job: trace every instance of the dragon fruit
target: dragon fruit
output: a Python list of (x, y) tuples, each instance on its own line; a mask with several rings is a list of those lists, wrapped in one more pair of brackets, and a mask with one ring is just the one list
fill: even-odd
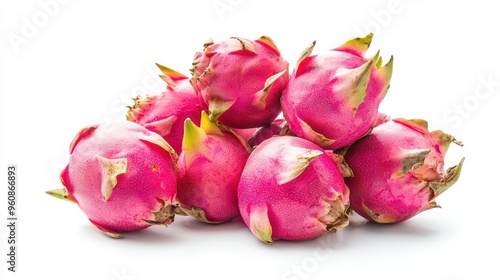
[(248, 141), (256, 132), (256, 131), (261, 128), (249, 128), (245, 129), (231, 128), (233, 132), (237, 133), (238, 134)]
[(291, 135), (291, 133), (288, 128), (288, 125), (285, 119), (280, 118), (275, 120), (270, 124), (266, 126), (259, 128), (252, 136), (248, 141), (249, 145), (253, 147), (258, 145), (265, 140), (274, 136), (278, 136)]
[(313, 143), (302, 138), (291, 136), (269, 138), (256, 147), (248, 159), (240, 180), (238, 188), (239, 207), (242, 218), (253, 234), (260, 240), (268, 244), (278, 239), (293, 240), (308, 240), (318, 238), (326, 233), (348, 225), (349, 203), (349, 191), (344, 181), (341, 170), (337, 166), (342, 164), (341, 157), (325, 150)]
[(207, 114), (203, 110), (201, 120), (201, 127), (196, 127), (190, 119), (186, 119), (185, 124), (182, 152), (179, 156), (179, 175), (178, 196), (181, 209), (187, 214), (207, 223), (222, 223), (239, 216), (239, 211), (237, 199), (237, 189), (240, 176), (250, 152), (250, 149), (245, 140), (228, 128), (210, 121)]
[(167, 83), (167, 87), (165, 91), (158, 95), (146, 96), (139, 96), (134, 99), (134, 105), (130, 107), (127, 116), (127, 120), (141, 124), (148, 129), (161, 135), (174, 149), (177, 153), (181, 153), (184, 121), (187, 117), (191, 119), (198, 125), (202, 109), (200, 100), (190, 82), (189, 78), (180, 73), (161, 65), (157, 65), (163, 73), (160, 77)]
[(281, 113), (280, 98), (289, 78), (288, 63), (281, 55), (275, 44), (269, 37), (264, 36), (256, 40), (233, 37), (217, 43), (210, 40), (204, 44), (204, 52), (195, 54), (192, 71), (192, 84), (208, 108), (211, 121), (218, 120), (229, 127), (238, 128), (248, 128), (265, 126), (270, 123)]
[(374, 123), (373, 122), (373, 127), (375, 127), (387, 122), (391, 120), (391, 117), (389, 115), (379, 112), (377, 115), (377, 116)]
[(336, 150), (350, 144), (368, 133), (376, 120), (379, 106), (389, 88), (389, 83), (392, 75), (393, 61), (392, 57), (386, 65), (382, 67), (382, 59), (377, 51), (374, 57), (367, 59), (363, 57), (371, 42), (373, 35), (369, 35), (363, 38), (355, 38), (332, 50), (318, 55), (311, 55), (315, 42), (306, 49), (300, 57), (282, 97), (282, 107), (284, 116), (288, 123), (291, 130), (298, 136), (311, 141), (326, 149)]
[(70, 157), (68, 165), (62, 171), (60, 177), (63, 188), (46, 192), (53, 196), (76, 203), (92, 223), (107, 235), (114, 238), (122, 238), (121, 232), (140, 230), (156, 224), (163, 225), (170, 225), (174, 220), (175, 214), (182, 214), (178, 207), (176, 192), (178, 177), (176, 161), (177, 155), (168, 143), (158, 134), (150, 131), (136, 123), (127, 121), (122, 121), (92, 126), (83, 128), (76, 136), (70, 145)]
[(464, 145), (451, 136), (439, 130), (429, 132), (427, 122), (422, 120), (395, 119), (376, 126), (369, 135), (357, 141), (349, 147), (345, 156), (346, 161), (352, 169), (354, 177), (345, 179), (351, 193), (351, 206), (354, 211), (367, 219), (380, 223), (395, 223), (409, 219), (421, 212), (432, 208), (439, 207), (434, 199), (449, 188), (458, 180), (464, 161), (463, 157), (458, 165), (444, 171), (444, 159), (451, 142), (460, 145)]

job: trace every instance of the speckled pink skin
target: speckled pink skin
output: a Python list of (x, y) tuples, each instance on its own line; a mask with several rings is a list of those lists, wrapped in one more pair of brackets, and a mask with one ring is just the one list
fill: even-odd
[[(241, 141), (246, 141), (243, 139), (239, 139), (232, 134), (226, 131), (220, 131), (222, 134), (214, 133), (206, 133), (205, 139), (196, 139), (197, 143), (196, 151), (190, 151), (184, 147), (179, 157), (179, 169), (180, 179), (178, 187), (178, 196), (181, 208), (189, 215), (195, 217), (204, 222), (211, 223), (220, 223), (232, 220), (234, 218), (239, 216), (239, 212), (237, 198), (237, 189), (239, 180), (250, 151)], [(191, 154), (189, 160), (186, 156), (187, 152)], [(184, 137), (190, 137), (189, 132)]]
[(373, 125), (373, 127), (375, 127), (387, 122), (391, 120), (391, 117), (388, 115), (384, 113), (378, 112), (377, 117)]
[[(337, 167), (322, 148), (306, 140), (291, 136), (269, 138), (263, 142), (253, 151), (248, 160), (240, 180), (238, 190), (239, 207), (242, 218), (255, 236), (263, 242), (270, 243), (277, 239), (296, 240), (306, 240), (318, 238), (327, 232), (348, 225), (347, 213), (349, 209), (349, 192)], [(300, 164), (300, 159), (310, 162), (300, 174), (294, 172)], [(315, 156), (307, 160), (311, 155)]]
[(391, 223), (400, 222), (411, 218), (421, 212), (438, 206), (435, 201), (436, 197), (450, 187), (458, 179), (463, 161), (457, 166), (444, 171), (444, 158), (450, 142), (461, 143), (441, 131), (427, 132), (427, 123), (422, 121), (414, 122), (402, 119), (396, 119), (377, 125), (370, 134), (356, 142), (348, 149), (345, 159), (354, 173), (354, 177), (345, 179), (351, 193), (351, 206), (354, 211), (367, 219), (381, 223)]
[[(287, 87), (282, 96), (282, 110), (291, 130), (298, 136), (314, 142), (326, 149), (336, 150), (352, 143), (367, 133), (371, 128), (377, 117), (378, 108), (388, 89), (392, 70), (392, 58), (385, 67), (380, 67), (377, 62), (379, 58), (377, 54), (374, 58), (364, 58), (363, 55), (371, 41), (371, 37), (355, 39), (338, 48), (320, 54), (307, 56), (297, 64), (291, 76)], [(312, 45), (306, 55), (312, 51)]]
[(245, 139), (248, 141), (254, 134), (259, 128), (252, 128), (244, 129), (232, 128), (233, 131), (240, 135)]
[(205, 44), (204, 52), (195, 54), (192, 71), (193, 76), (191, 80), (201, 98), (209, 109), (212, 120), (217, 119), (227, 126), (235, 128), (248, 128), (265, 126), (273, 121), (281, 113), (280, 98), (289, 78), (288, 63), (282, 56), (272, 41), (267, 37), (262, 37), (257, 40), (250, 40), (242, 38), (232, 37), (217, 43), (211, 41)]
[(263, 142), (263, 141), (272, 137), (281, 135), (282, 136), (287, 135), (289, 131), (288, 128), (287, 123), (285, 119), (280, 118), (275, 120), (270, 124), (266, 126), (259, 128), (252, 136), (248, 141), (249, 145), (253, 147), (258, 145)]
[[(194, 120), (195, 124), (199, 125), (202, 108), (200, 100), (190, 82), (189, 78), (181, 74), (171, 71), (177, 75), (170, 76), (170, 82), (165, 91), (160, 94), (149, 96), (140, 96), (135, 99), (135, 104), (130, 109), (127, 115), (127, 119), (139, 123), (150, 130), (159, 134), (171, 145), (178, 154), (181, 152), (183, 133), (184, 120), (187, 118)], [(166, 68), (160, 65), (161, 70)]]
[[(117, 232), (133, 231), (146, 228), (153, 224), (168, 224), (172, 222), (174, 209), (178, 203), (176, 197), (177, 173), (173, 150), (167, 151), (168, 145), (160, 136), (135, 123), (127, 121), (122, 121), (114, 123), (104, 124), (83, 128), (72, 142), (70, 149), (70, 158), (68, 164), (61, 174), (61, 180), (67, 192), (67, 198), (77, 203), (80, 208), (93, 224), (109, 235), (115, 237), (121, 237)], [(116, 185), (111, 189), (107, 189), (106, 184), (113, 180), (106, 176), (115, 173)], [(118, 162), (111, 168), (106, 167), (108, 161)], [(125, 168), (120, 171), (120, 166)]]

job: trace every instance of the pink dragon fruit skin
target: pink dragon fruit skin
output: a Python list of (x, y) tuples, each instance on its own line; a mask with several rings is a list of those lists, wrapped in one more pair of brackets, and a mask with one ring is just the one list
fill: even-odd
[(351, 206), (354, 211), (369, 220), (381, 223), (394, 223), (408, 220), (421, 212), (438, 206), (435, 201), (436, 197), (448, 189), (458, 180), (464, 160), (463, 158), (458, 165), (444, 171), (444, 159), (450, 143), (462, 144), (451, 136), (439, 130), (428, 132), (427, 121), (421, 120), (392, 119), (375, 127), (370, 134), (359, 140), (349, 147), (345, 156), (346, 161), (352, 169), (354, 176), (345, 180), (351, 192)]
[(157, 65), (163, 73), (160, 77), (167, 83), (167, 87), (165, 91), (158, 95), (144, 96), (139, 96), (134, 99), (134, 105), (130, 107), (127, 116), (127, 120), (141, 124), (148, 129), (161, 135), (174, 149), (177, 153), (181, 153), (184, 121), (187, 117), (191, 119), (198, 125), (202, 109), (201, 102), (190, 82), (189, 78), (184, 75), (164, 66), (157, 64)]
[(268, 125), (260, 128), (256, 131), (248, 141), (249, 145), (253, 147), (258, 145), (263, 142), (263, 141), (275, 136), (279, 136), (290, 135), (291, 133), (288, 128), (288, 125), (285, 119), (281, 118), (278, 118)]
[(384, 113), (378, 112), (377, 116), (374, 123), (373, 122), (373, 127), (375, 127), (387, 122), (391, 120), (391, 117), (388, 115)]
[(324, 148), (334, 150), (347, 146), (368, 133), (376, 120), (379, 106), (386, 94), (392, 74), (393, 58), (383, 67), (382, 60), (377, 53), (374, 57), (367, 59), (363, 57), (371, 42), (373, 35), (369, 35), (363, 38), (355, 38), (332, 50), (318, 55), (311, 55), (315, 42), (301, 55), (282, 97), (282, 107), (285, 119), (288, 121), (290, 129), (298, 136), (314, 142)]
[(239, 216), (239, 211), (237, 199), (237, 189), (240, 176), (250, 152), (250, 147), (246, 144), (246, 140), (228, 128), (210, 121), (207, 114), (203, 110), (201, 120), (201, 127), (196, 127), (190, 119), (186, 119), (182, 151), (179, 157), (179, 177), (178, 194), (181, 209), (187, 214), (207, 223), (220, 223), (229, 221)]
[(308, 240), (318, 238), (326, 233), (348, 225), (349, 203), (349, 191), (337, 166), (337, 156), (330, 152), (325, 151), (314, 143), (298, 137), (290, 136), (283, 136), (269, 138), (256, 147), (251, 154), (243, 171), (238, 188), (239, 207), (242, 218), (253, 234), (260, 240), (267, 244), (279, 239), (292, 240)]
[(64, 188), (48, 191), (50, 195), (76, 203), (94, 225), (107, 235), (114, 238), (122, 238), (121, 232), (133, 231), (143, 229), (155, 224), (167, 225), (173, 222), (175, 214), (183, 214), (178, 209), (178, 202), (176, 197), (178, 176), (176, 161), (177, 155), (165, 140), (159, 135), (135, 123), (127, 121), (122, 121), (92, 126), (83, 128), (76, 136), (70, 146), (70, 156), (69, 163), (61, 173), (60, 178)]
[(248, 141), (254, 134), (259, 128), (249, 128), (245, 129), (231, 128), (233, 132), (237, 133), (238, 134)]
[(280, 98), (289, 78), (288, 63), (281, 55), (273, 41), (269, 37), (263, 36), (256, 40), (233, 37), (217, 43), (210, 40), (204, 44), (204, 52), (195, 54), (193, 64), (191, 80), (195, 89), (208, 108), (211, 121), (218, 120), (231, 128), (248, 128), (265, 126), (270, 123), (281, 113)]

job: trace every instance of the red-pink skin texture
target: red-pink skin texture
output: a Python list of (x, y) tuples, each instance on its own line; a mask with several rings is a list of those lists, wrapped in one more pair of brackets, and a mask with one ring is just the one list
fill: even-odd
[(429, 202), (436, 197), (429, 187), (424, 188), (419, 184), (419, 180), (409, 173), (399, 178), (394, 178), (394, 174), (401, 169), (401, 162), (398, 158), (403, 149), (407, 150), (416, 149), (432, 149), (426, 159), (426, 164), (437, 166), (438, 173), (443, 173), (444, 153), (438, 143), (434, 142), (428, 134), (398, 122), (389, 121), (375, 127), (369, 135), (359, 140), (349, 147), (345, 160), (354, 173), (354, 177), (345, 179), (351, 193), (351, 206), (354, 211), (368, 220), (373, 220), (366, 212), (363, 207), (363, 203), (371, 210), (379, 214), (383, 214), (389, 222), (400, 222), (409, 219), (423, 211), (429, 209)]
[(179, 159), (179, 171), (180, 177), (178, 189), (178, 197), (181, 208), (188, 209), (195, 207), (202, 209), (205, 213), (206, 218), (209, 222), (218, 223), (229, 221), (239, 216), (239, 211), (237, 197), (237, 189), (240, 177), (249, 154), (249, 152), (246, 148), (234, 135), (225, 132), (224, 135), (208, 134), (206, 139), (203, 143), (206, 152), (209, 156), (207, 157), (201, 154), (197, 155), (187, 167), (185, 152), (181, 152)]
[[(159, 134), (171, 145), (178, 154), (181, 152), (184, 127), (184, 120), (190, 118), (198, 126), (203, 108), (200, 100), (187, 77), (184, 79), (176, 81), (175, 87), (167, 87), (165, 91), (158, 95), (154, 95), (149, 97), (150, 102), (137, 109), (132, 115), (127, 116), (128, 120), (136, 122), (144, 126), (150, 130)], [(166, 130), (150, 125), (152, 123), (169, 118), (174, 115), (176, 118), (171, 127)]]
[(339, 69), (353, 69), (365, 64), (368, 60), (356, 54), (344, 51), (332, 50), (321, 54), (311, 56), (302, 61), (300, 74), (298, 76), (296, 68), (292, 74), (282, 97), (282, 107), (285, 118), (288, 122), (290, 129), (298, 136), (313, 141), (312, 136), (303, 128), (298, 119), (302, 119), (306, 123), (315, 131), (332, 140), (336, 140), (333, 144), (324, 146), (319, 143), (323, 148), (335, 150), (351, 144), (369, 131), (377, 117), (379, 105), (383, 98), (380, 93), (384, 90), (385, 83), (377, 76), (375, 65), (372, 69), (364, 101), (360, 104), (355, 114), (346, 105), (346, 96), (335, 91), (333, 86), (338, 82), (335, 76)]
[(232, 128), (233, 131), (237, 133), (237, 134), (241, 136), (248, 141), (254, 134), (259, 128), (250, 128), (244, 129)]
[(271, 137), (256, 147), (250, 156), (241, 177), (238, 190), (239, 206), (241, 215), (245, 223), (250, 227), (250, 212), (253, 207), (267, 206), (269, 219), (272, 229), (272, 239), (299, 240), (308, 240), (318, 238), (327, 232), (322, 224), (315, 218), (321, 216), (325, 209), (320, 203), (325, 198), (333, 200), (338, 194), (342, 195), (343, 204), (347, 204), (349, 199), (349, 192), (339, 171), (330, 158), (324, 154), (313, 160), (303, 173), (290, 182), (280, 185), (278, 181), (279, 174), (286, 168), (287, 163), (283, 158), (290, 154), (289, 147), (297, 147), (323, 151), (320, 147), (306, 140), (293, 136)]
[(270, 124), (266, 126), (259, 128), (254, 134), (248, 141), (250, 146), (256, 146), (263, 142), (263, 141), (268, 139), (274, 136), (278, 136), (283, 130), (286, 126), (287, 124), (285, 119), (280, 118), (275, 120)]
[(384, 113), (378, 112), (377, 116), (374, 123), (373, 122), (373, 127), (375, 127), (387, 122), (391, 120), (391, 117), (388, 115)]
[[(116, 231), (132, 231), (146, 228), (151, 225), (143, 220), (153, 220), (152, 212), (158, 211), (161, 206), (157, 198), (169, 203), (176, 201), (177, 172), (174, 160), (168, 152), (156, 145), (138, 138), (153, 133), (136, 123), (127, 121), (91, 126), (87, 131), (79, 135), (75, 140), (75, 144), (70, 151), (69, 163), (61, 174), (61, 178), (70, 196), (93, 223), (104, 228)], [(103, 200), (101, 190), (101, 166), (97, 156), (113, 159), (122, 158), (127, 158), (127, 172), (117, 176), (117, 184), (108, 200)]]
[[(233, 105), (219, 117), (219, 121), (228, 126), (235, 128), (249, 128), (265, 126), (273, 121), (281, 112), (280, 98), (289, 78), (288, 63), (277, 50), (256, 40), (241, 39), (253, 45), (255, 53), (241, 50), (241, 43), (236, 38), (230, 38), (212, 45), (203, 53), (196, 53), (193, 62), (197, 64), (196, 71), (200, 74), (205, 71), (205, 73), (197, 79), (192, 79), (194, 87), (207, 107), (214, 100), (235, 101)], [(263, 89), (266, 81), (271, 76), (286, 70), (281, 77), (277, 79), (271, 87), (265, 101), (265, 106), (261, 107), (256, 104), (257, 93)]]

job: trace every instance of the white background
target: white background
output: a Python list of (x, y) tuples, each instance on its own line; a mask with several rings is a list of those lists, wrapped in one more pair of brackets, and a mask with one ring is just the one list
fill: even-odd
[[(223, 279), (422, 279), (429, 280), (500, 279), (498, 268), (499, 239), (497, 232), (499, 187), (497, 165), (499, 155), (496, 135), (500, 113), (500, 83), (498, 29), (500, 22), (494, 1), (405, 1), (389, 0), (367, 1), (282, 1), (257, 0), (125, 1), (4, 1), (0, 2), (0, 172), (2, 225), (0, 229), (0, 279), (94, 279), (103, 280), (200, 279), (204, 277)], [(166, 86), (156, 78), (155, 61), (187, 74), (194, 52), (201, 50), (206, 39), (221, 40), (231, 36), (257, 38), (264, 34), (272, 37), (292, 68), (300, 52), (315, 39), (315, 54), (336, 47), (345, 41), (372, 31), (376, 34), (367, 55), (371, 56), (379, 49), (385, 58), (396, 57), (390, 91), (379, 109), (395, 117), (428, 119), (431, 129), (442, 129), (464, 142), (465, 147), (451, 146), (446, 161), (448, 166), (455, 165), (462, 156), (467, 157), (460, 181), (436, 200), (443, 207), (425, 212), (406, 222), (389, 226), (371, 224), (355, 218), (350, 226), (320, 239), (306, 242), (275, 242), (271, 247), (257, 240), (240, 220), (217, 226), (206, 225), (188, 217), (179, 217), (169, 228), (155, 227), (127, 235), (121, 241), (107, 238), (91, 225), (76, 205), (57, 200), (45, 194), (46, 190), (60, 187), (58, 173), (67, 162), (69, 142), (81, 127), (124, 117), (126, 107), (137, 93), (158, 93)], [(15, 274), (7, 271), (6, 171), (9, 164), (16, 164), (18, 169), (18, 261)], [(56, 4), (44, 9), (44, 3)]]

